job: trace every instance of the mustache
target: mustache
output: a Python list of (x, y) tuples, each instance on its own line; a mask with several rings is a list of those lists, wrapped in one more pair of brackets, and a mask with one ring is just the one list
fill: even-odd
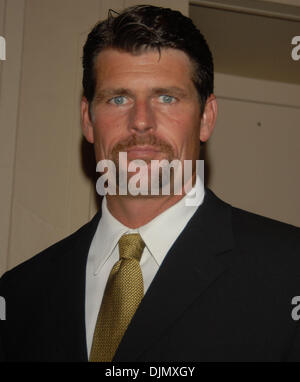
[(141, 136), (133, 135), (129, 137), (122, 141), (117, 143), (113, 148), (112, 153), (115, 158), (119, 152), (124, 152), (131, 148), (132, 147), (136, 146), (149, 145), (154, 147), (158, 149), (159, 151), (167, 153), (168, 155), (173, 157), (174, 156), (174, 152), (172, 146), (154, 135)]

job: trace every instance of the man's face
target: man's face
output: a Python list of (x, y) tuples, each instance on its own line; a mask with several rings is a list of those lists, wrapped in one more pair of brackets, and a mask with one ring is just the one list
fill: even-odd
[(95, 63), (96, 83), (96, 89), (92, 107), (92, 122), (88, 116), (88, 105), (86, 101), (82, 102), (83, 130), (85, 135), (89, 142), (93, 143), (97, 162), (103, 159), (111, 159), (118, 165), (118, 152), (127, 152), (128, 162), (137, 159), (142, 159), (148, 163), (153, 159), (182, 160), (189, 159), (196, 160), (199, 156), (199, 145), (201, 121), (199, 98), (195, 87), (192, 81), (192, 65), (188, 57), (184, 52), (173, 49), (161, 49), (161, 57), (157, 50), (152, 50), (136, 55), (111, 49), (107, 49), (99, 54)]

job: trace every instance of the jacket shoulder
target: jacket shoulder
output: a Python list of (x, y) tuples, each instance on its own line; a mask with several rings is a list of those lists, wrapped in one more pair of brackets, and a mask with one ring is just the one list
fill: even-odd
[(19, 281), (20, 278), (33, 278), (38, 275), (41, 275), (43, 270), (49, 270), (56, 266), (58, 262), (63, 262), (66, 257), (71, 253), (74, 253), (74, 248), (76, 249), (85, 243), (91, 241), (97, 226), (99, 219), (99, 214), (96, 214), (93, 219), (68, 236), (53, 244), (32, 257), (16, 266), (2, 275), (1, 280), (0, 278), (2, 284), (7, 281), (13, 281), (16, 277)]
[(264, 237), (273, 241), (284, 239), (289, 239), (300, 240), (300, 228), (293, 225), (263, 216), (235, 207), (232, 207), (232, 215), (233, 229), (241, 234), (244, 233), (244, 235), (254, 235), (257, 237)]
[(250, 255), (259, 262), (263, 262), (266, 260), (268, 264), (272, 264), (271, 267), (279, 271), (287, 267), (293, 273), (300, 273), (300, 228), (292, 225), (250, 212), (232, 206), (232, 229), (236, 244), (242, 253)]

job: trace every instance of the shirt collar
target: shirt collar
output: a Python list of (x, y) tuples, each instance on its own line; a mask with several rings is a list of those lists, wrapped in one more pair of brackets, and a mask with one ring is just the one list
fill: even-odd
[[(201, 179), (197, 177), (196, 185), (190, 190), (191, 191), (175, 204), (169, 208), (145, 225), (139, 228), (139, 231), (148, 249), (155, 259), (159, 266), (160, 266), (166, 255), (197, 209), (202, 202), (204, 197), (204, 188), (201, 183), (197, 183)], [(193, 201), (193, 203), (187, 203), (188, 199)]]
[(110, 256), (117, 245), (119, 240), (121, 236), (127, 233), (130, 229), (117, 220), (108, 210), (105, 196), (102, 201), (102, 214), (95, 235), (95, 240), (94, 247), (98, 249), (95, 251), (94, 266), (94, 274), (97, 274), (101, 268)]

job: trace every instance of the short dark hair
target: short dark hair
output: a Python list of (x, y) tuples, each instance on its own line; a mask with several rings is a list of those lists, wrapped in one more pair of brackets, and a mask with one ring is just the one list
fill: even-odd
[(160, 52), (161, 48), (171, 48), (178, 49), (186, 53), (189, 57), (194, 67), (193, 81), (199, 95), (202, 114), (207, 99), (213, 92), (214, 73), (213, 72), (213, 60), (211, 52), (204, 37), (201, 33), (195, 26), (190, 18), (183, 16), (180, 12), (167, 8), (158, 7), (149, 5), (138, 5), (126, 9), (120, 14), (113, 16), (111, 10), (107, 19), (96, 24), (89, 34), (83, 49), (83, 94), (91, 105), (95, 94), (96, 82), (94, 66), (96, 58), (101, 51), (107, 48), (112, 48), (134, 54), (138, 54), (148, 49), (156, 49)]

